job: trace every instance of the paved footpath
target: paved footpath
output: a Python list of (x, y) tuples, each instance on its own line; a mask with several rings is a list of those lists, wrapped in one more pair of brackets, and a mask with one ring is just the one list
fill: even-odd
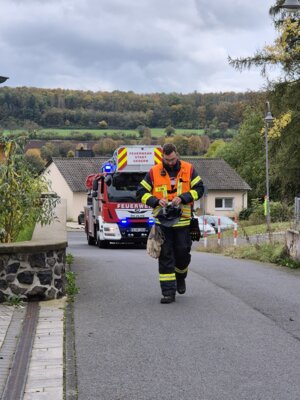
[[(63, 400), (63, 370), (64, 366), (63, 351), (64, 327), (64, 317), (65, 299), (55, 300), (39, 302), (39, 312), (35, 336), (32, 350), (30, 358), (23, 400)], [(22, 328), (22, 324), (26, 311), (26, 303), (24, 307), (16, 307), (0, 304), (0, 399), (5, 399), (10, 397), (5, 391), (5, 385), (7, 381), (12, 363), (15, 350)]]

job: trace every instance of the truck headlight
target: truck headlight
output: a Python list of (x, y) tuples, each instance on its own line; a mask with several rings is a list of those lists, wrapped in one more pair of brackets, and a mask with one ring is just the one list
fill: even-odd
[(115, 236), (120, 235), (120, 232), (118, 226), (115, 224), (107, 224), (105, 225), (104, 226), (104, 235), (107, 236)]

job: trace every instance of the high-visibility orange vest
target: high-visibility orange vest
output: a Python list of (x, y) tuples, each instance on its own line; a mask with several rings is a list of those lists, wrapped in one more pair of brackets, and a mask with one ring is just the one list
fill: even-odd
[[(181, 166), (172, 189), (171, 182), (171, 178), (165, 170), (165, 174), (161, 174), (164, 169), (162, 163), (155, 165), (152, 169), (153, 187), (152, 194), (159, 199), (164, 198), (171, 202), (173, 198), (185, 192), (189, 192), (191, 188), (190, 183), (191, 183), (192, 165), (184, 161), (180, 161)], [(192, 203), (188, 204), (181, 204), (182, 212), (181, 220), (184, 219), (191, 219), (191, 211)], [(162, 207), (158, 206), (153, 210), (153, 215), (156, 216), (161, 208)], [(179, 225), (183, 225), (180, 222)]]

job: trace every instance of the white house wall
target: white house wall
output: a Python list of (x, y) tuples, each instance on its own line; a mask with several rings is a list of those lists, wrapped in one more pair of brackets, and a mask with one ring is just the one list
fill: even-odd
[[(51, 181), (51, 190), (57, 193), (61, 198), (66, 200), (67, 204), (67, 220), (73, 219), (73, 193), (67, 183), (54, 163), (51, 163), (47, 169), (42, 173), (47, 179)], [(77, 220), (77, 215), (76, 218)]]
[(75, 192), (73, 198), (72, 219), (75, 221), (77, 221), (78, 216), (80, 212), (84, 210), (84, 207), (87, 203), (87, 193), (83, 192)]
[[(210, 190), (207, 197), (205, 195), (205, 206), (204, 206), (206, 214), (217, 215), (221, 216), (223, 215), (231, 217), (237, 216), (243, 209), (247, 207), (248, 200), (247, 191), (216, 191)], [(215, 208), (215, 198), (233, 198), (233, 210), (221, 210)]]

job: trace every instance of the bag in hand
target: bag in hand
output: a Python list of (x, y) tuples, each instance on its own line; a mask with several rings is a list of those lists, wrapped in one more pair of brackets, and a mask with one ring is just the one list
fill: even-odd
[(161, 250), (161, 246), (164, 241), (164, 235), (161, 229), (158, 225), (153, 225), (150, 231), (147, 242), (147, 252), (151, 257), (156, 259), (159, 257)]
[(199, 226), (199, 222), (197, 218), (192, 217), (191, 219), (190, 226), (190, 234), (192, 241), (199, 241), (201, 237), (201, 232)]

